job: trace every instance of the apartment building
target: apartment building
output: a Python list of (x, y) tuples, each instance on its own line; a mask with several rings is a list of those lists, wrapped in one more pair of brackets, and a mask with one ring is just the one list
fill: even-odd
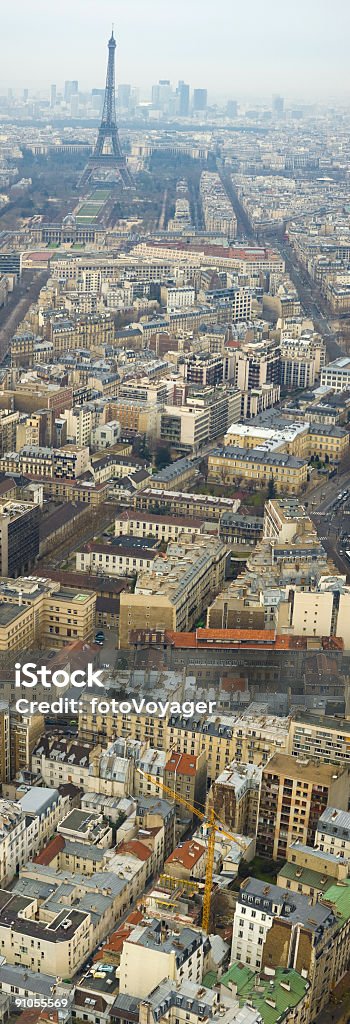
[(321, 375), (321, 386), (327, 386), (337, 393), (344, 391), (349, 391), (350, 387), (350, 358), (347, 356), (341, 356), (339, 357), (322, 368)]
[(239, 513), (233, 514), (227, 512), (222, 515), (220, 523), (220, 535), (222, 540), (228, 545), (236, 545), (240, 547), (255, 547), (255, 544), (262, 538), (262, 524), (261, 517), (257, 516), (241, 515)]
[(45, 732), (45, 724), (44, 717), (38, 712), (31, 715), (23, 715), (17, 710), (15, 706), (11, 706), (10, 715), (10, 752), (11, 774), (12, 778), (16, 777), (18, 773), (27, 768), (30, 764), (33, 751), (40, 737)]
[(119, 643), (120, 647), (128, 647), (130, 631), (140, 628), (185, 630), (190, 628), (223, 584), (225, 570), (226, 548), (221, 541), (211, 536), (199, 535), (189, 538), (185, 535), (180, 535), (178, 541), (168, 546), (166, 558), (159, 556), (153, 563), (152, 569), (138, 574), (134, 594), (122, 592), (120, 596), (120, 616)]
[(84, 641), (91, 640), (94, 632), (96, 596), (95, 592), (85, 593), (78, 592), (71, 588), (65, 588), (54, 582), (33, 577), (20, 577), (16, 580), (4, 579), (0, 586), (0, 650), (28, 650), (38, 638), (49, 647), (60, 647), (75, 639)]
[(78, 572), (91, 572), (98, 573), (102, 571), (111, 576), (136, 576), (138, 572), (152, 568), (152, 565), (158, 554), (157, 550), (151, 547), (151, 542), (137, 538), (122, 541), (118, 538), (114, 538), (111, 542), (102, 543), (92, 541), (76, 552), (76, 568)]
[(1, 994), (6, 995), (10, 1001), (10, 1009), (17, 999), (34, 998), (42, 998), (44, 1002), (51, 998), (67, 999), (67, 1003), (66, 1014), (62, 1006), (62, 1020), (68, 1021), (71, 1009), (71, 992), (70, 987), (56, 980), (56, 977), (40, 974), (29, 969), (22, 969), (20, 965), (1, 964), (0, 969), (0, 990)]
[[(249, 878), (242, 883), (235, 912), (232, 945), (232, 958), (252, 970), (262, 970), (273, 978), (273, 971), (283, 968), (286, 972), (292, 968), (309, 981), (307, 1020), (313, 1021), (322, 1008), (328, 1005), (330, 992), (346, 970), (344, 963), (349, 952), (349, 914), (336, 918), (342, 892), (344, 899), (344, 887), (339, 883), (328, 890), (327, 901), (316, 901), (310, 913), (310, 901), (305, 895), (286, 892), (285, 888)], [(340, 941), (344, 947), (339, 959)]]
[(33, 373), (28, 380), (25, 376), (10, 389), (3, 388), (0, 392), (0, 398), (1, 404), (20, 412), (30, 413), (44, 409), (50, 410), (57, 416), (63, 413), (65, 409), (71, 408), (73, 399), (73, 388), (69, 385), (63, 385), (51, 383), (45, 385), (39, 376)]
[[(144, 998), (140, 1006), (140, 1024), (154, 1024), (162, 1014), (165, 1024), (187, 1024), (197, 1024), (204, 1019), (210, 1024), (218, 1019), (226, 1024), (240, 1018), (239, 1001), (229, 992), (220, 992), (216, 989), (210, 989), (192, 981), (185, 980), (176, 982), (164, 980), (150, 994), (148, 998)], [(262, 1019), (259, 1011), (244, 1003), (244, 1018), (245, 1024), (261, 1024)], [(119, 1024), (125, 1001), (121, 995), (116, 1001), (115, 1007), (120, 1015)], [(133, 1005), (128, 1010), (130, 1024)]]
[(175, 798), (179, 797), (200, 810), (205, 806), (207, 777), (207, 761), (205, 751), (197, 755), (193, 755), (172, 751), (166, 762), (164, 770), (164, 783), (174, 794), (176, 805), (177, 818), (183, 821), (191, 820), (194, 816), (189, 809)]
[(19, 802), (3, 799), (0, 799), (0, 883), (2, 887), (6, 887), (12, 880), (19, 869), (26, 862), (28, 854), (27, 841), (27, 831), (25, 813)]
[(285, 856), (287, 848), (293, 840), (297, 840), (307, 846), (313, 846), (319, 817), (328, 805), (348, 808), (349, 772), (347, 768), (323, 764), (315, 760), (303, 760), (284, 753), (275, 753), (264, 767), (262, 775), (257, 842), (257, 850), (263, 856), (275, 859)]
[(327, 898), (327, 890), (335, 884), (341, 884), (348, 876), (348, 865), (345, 860), (335, 855), (322, 851), (318, 848), (310, 847), (298, 841), (294, 841), (287, 849), (287, 861), (279, 871), (277, 879), (278, 884), (285, 887), (292, 892), (302, 893), (310, 898), (310, 902), (314, 904), (319, 898)]
[(257, 830), (262, 768), (250, 763), (232, 762), (218, 776), (213, 783), (208, 798), (208, 804), (213, 807), (218, 818), (224, 822), (229, 831), (247, 836), (255, 836)]
[(247, 480), (258, 488), (268, 486), (272, 480), (275, 489), (283, 494), (298, 494), (305, 488), (308, 478), (308, 466), (307, 461), (281, 452), (262, 451), (258, 447), (248, 450), (240, 447), (232, 446), (221, 449), (217, 448), (208, 456), (208, 480), (231, 486), (240, 481)]
[(195, 290), (193, 286), (183, 286), (161, 285), (161, 302), (163, 306), (165, 306), (168, 312), (193, 306), (195, 303)]
[(304, 506), (300, 504), (296, 498), (281, 498), (277, 499), (271, 499), (265, 503), (264, 510), (264, 523), (263, 534), (264, 538), (276, 540), (282, 542), (292, 542), (296, 535), (301, 535), (314, 530), (313, 524), (311, 520), (306, 514)]
[(36, 446), (25, 446), (18, 452), (9, 453), (0, 457), (0, 470), (6, 473), (11, 472), (22, 474), (34, 478), (44, 479), (49, 478), (74, 480), (90, 468), (89, 448), (68, 444), (58, 449)]
[(263, 952), (267, 936), (272, 926), (275, 915), (283, 913), (284, 908), (283, 891), (276, 886), (265, 884), (254, 878), (249, 878), (242, 883), (237, 901), (233, 925), (231, 959), (250, 967), (254, 970), (261, 970), (263, 963)]
[[(57, 787), (71, 782), (76, 788), (83, 788), (85, 792), (95, 792), (107, 796), (125, 796), (131, 789), (133, 774), (133, 754), (139, 753), (140, 745), (130, 742), (128, 747), (123, 743), (108, 744), (105, 750), (99, 746), (66, 739), (61, 737), (50, 741), (46, 735), (39, 740), (32, 756), (32, 771), (40, 772), (47, 787)], [(130, 758), (122, 756), (122, 751), (129, 749)]]
[(223, 233), (229, 241), (234, 239), (237, 232), (237, 220), (230, 200), (226, 192), (220, 177), (217, 173), (213, 172), (203, 171), (201, 175), (200, 184), (200, 192), (205, 226), (207, 231)]
[(317, 760), (330, 765), (332, 764), (350, 766), (350, 721), (340, 718), (335, 718), (328, 715), (314, 715), (299, 708), (291, 717), (289, 739), (289, 751), (295, 758)]
[(323, 811), (318, 822), (315, 838), (315, 846), (321, 850), (334, 856), (338, 859), (343, 859), (348, 867), (350, 860), (350, 812), (329, 806)]
[(247, 1007), (255, 1010), (267, 1024), (269, 1011), (272, 1009), (277, 1018), (285, 1024), (307, 1024), (309, 1017), (309, 999), (310, 981), (292, 968), (272, 968), (268, 975), (263, 971), (258, 974), (248, 966), (243, 971), (239, 962), (230, 966), (228, 970), (220, 979), (221, 991), (226, 991), (238, 998), (240, 1007), (245, 1013)]
[(199, 517), (195, 518), (191, 516), (179, 518), (175, 516), (153, 514), (149, 512), (137, 511), (129, 508), (119, 512), (115, 520), (115, 537), (137, 537), (144, 538), (151, 537), (164, 542), (175, 541), (181, 533), (192, 535), (200, 534), (203, 530), (204, 520)]
[(0, 409), (0, 455), (2, 455), (8, 451), (16, 450), (16, 434), (20, 416), (18, 411), (12, 412), (8, 409)]
[(16, 502), (12, 500), (0, 501), (0, 576), (5, 577), (16, 577), (31, 570), (34, 566), (39, 553), (39, 528), (40, 510), (38, 505), (27, 502)]
[(249, 449), (261, 448), (268, 452), (285, 452), (290, 455), (309, 460), (316, 457), (325, 462), (338, 463), (344, 456), (348, 450), (350, 437), (349, 430), (339, 426), (314, 423), (289, 423), (283, 420), (280, 426), (277, 421), (276, 428), (263, 427), (252, 424), (233, 424), (225, 435), (224, 444)]
[(130, 713), (126, 714), (111, 709), (108, 714), (103, 714), (97, 709), (92, 711), (88, 694), (81, 693), (79, 716), (79, 738), (84, 742), (99, 742), (106, 746), (105, 741), (115, 740), (118, 736), (138, 741), (148, 747), (160, 750), (168, 750), (166, 730), (167, 726), (167, 718), (149, 714), (142, 701), (145, 700), (145, 693), (151, 688), (152, 700), (179, 701), (183, 698), (187, 677), (183, 672), (152, 671), (141, 673), (139, 669), (136, 674), (127, 672), (123, 677), (123, 687), (140, 702), (139, 714)]
[(266, 714), (252, 714), (249, 710), (241, 715), (208, 715), (205, 719), (194, 716), (190, 721), (175, 715), (170, 716), (168, 722), (167, 739), (168, 749), (175, 748), (188, 754), (198, 754), (202, 749), (206, 752), (208, 780), (212, 784), (225, 772), (227, 765), (233, 762), (245, 765), (249, 763), (255, 765), (265, 764), (276, 751), (284, 751), (288, 749), (289, 719)]
[(39, 973), (49, 974), (63, 978), (72, 978), (86, 959), (94, 944), (91, 914), (72, 907), (60, 908), (48, 916), (43, 909), (37, 910), (37, 898), (22, 896), (3, 889), (0, 922), (0, 939), (3, 955), (9, 964), (27, 967)]
[(47, 842), (48, 838), (52, 836), (60, 822), (77, 798), (79, 791), (70, 786), (66, 788), (61, 785), (59, 789), (45, 786), (27, 786), (21, 783), (16, 789), (16, 797), (25, 815), (26, 821), (27, 861), (34, 858)]
[(141, 926), (125, 940), (120, 961), (120, 992), (144, 999), (166, 978), (174, 982), (189, 980), (198, 984), (202, 981), (204, 960), (204, 940), (201, 933), (191, 928), (182, 928), (179, 933), (173, 934), (169, 928), (162, 929), (161, 922), (154, 921), (149, 925)]
[(73, 315), (61, 314), (54, 311), (52, 315), (46, 317), (46, 339), (53, 344), (53, 351), (55, 355), (78, 348), (94, 348), (112, 344), (115, 339), (115, 332), (114, 319), (111, 313)]
[(206, 520), (219, 521), (224, 512), (235, 513), (239, 507), (240, 502), (236, 499), (183, 492), (181, 490), (165, 489), (163, 493), (158, 489), (152, 486), (144, 489), (134, 496), (134, 505), (137, 510), (148, 510), (160, 514), (167, 513), (181, 517), (200, 517)]
[(150, 435), (156, 435), (159, 411), (156, 403), (139, 398), (135, 399), (121, 395), (111, 400), (110, 411), (112, 419), (119, 422), (122, 430), (127, 429), (134, 430), (139, 433)]
[(168, 465), (157, 473), (152, 478), (152, 489), (166, 490), (177, 487), (182, 488), (186, 485), (195, 480), (198, 474), (196, 461), (186, 457), (183, 457)]
[(172, 877), (190, 881), (192, 878), (203, 879), (205, 875), (207, 856), (206, 847), (195, 840), (191, 839), (180, 844), (180, 846), (175, 848), (165, 862), (164, 867), (164, 872)]
[(241, 392), (246, 392), (252, 389), (261, 387), (266, 384), (280, 384), (280, 348), (279, 343), (272, 340), (261, 340), (244, 343), (235, 353), (235, 383)]
[[(159, 438), (173, 448), (181, 451), (196, 452), (209, 440), (209, 430), (210, 426), (209, 409), (191, 408), (189, 404), (182, 407), (172, 406), (166, 406), (160, 415)], [(154, 484), (155, 477), (152, 482)]]
[(215, 387), (223, 382), (224, 376), (224, 360), (222, 354), (212, 355), (207, 352), (195, 352), (185, 358), (181, 368), (184, 375), (184, 379), (189, 383), (199, 385), (202, 387), (208, 386)]
[[(1, 785), (8, 782), (10, 778), (10, 772), (11, 768), (10, 761), (10, 719), (9, 706), (6, 701), (0, 701), (0, 781)], [(1, 604), (0, 606), (0, 624), (1, 622)], [(0, 633), (1, 631), (1, 624), (0, 626)]]

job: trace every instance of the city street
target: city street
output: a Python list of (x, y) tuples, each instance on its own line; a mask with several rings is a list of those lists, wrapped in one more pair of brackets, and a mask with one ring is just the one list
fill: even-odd
[(19, 324), (24, 318), (31, 304), (35, 302), (41, 289), (47, 281), (49, 274), (49, 270), (39, 271), (26, 270), (23, 273), (21, 281), (15, 288), (6, 305), (0, 309), (0, 362), (5, 358), (11, 338), (15, 334)]

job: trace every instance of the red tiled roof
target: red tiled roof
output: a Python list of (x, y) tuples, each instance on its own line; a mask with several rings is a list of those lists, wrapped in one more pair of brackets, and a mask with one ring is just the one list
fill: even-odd
[(61, 852), (62, 852), (65, 846), (65, 841), (61, 835), (58, 834), (53, 837), (40, 853), (33, 859), (35, 863), (40, 864), (45, 866), (49, 866), (53, 859)]
[(165, 766), (166, 771), (168, 771), (184, 775), (195, 776), (196, 772), (197, 759), (195, 755), (189, 755), (189, 754), (173, 752), (170, 757)]
[(143, 914), (139, 911), (136, 910), (131, 912), (124, 922), (119, 927), (110, 937), (109, 939), (94, 957), (94, 962), (103, 958), (108, 952), (113, 953), (118, 953), (122, 951), (124, 942), (128, 939), (133, 929), (143, 921)]
[(146, 845), (139, 840), (135, 839), (131, 839), (130, 841), (124, 842), (117, 847), (117, 853), (129, 853), (138, 857), (138, 859), (143, 861), (147, 861), (152, 854), (152, 850), (151, 852)]
[(306, 649), (308, 638), (288, 635), (275, 635), (274, 631), (267, 630), (229, 629), (209, 629), (199, 628), (195, 633), (185, 633), (170, 631), (166, 631), (165, 639), (176, 648), (204, 648), (225, 647), (239, 649), (251, 648), (249, 649), (262, 648), (268, 650), (283, 650)]
[(194, 866), (206, 851), (206, 848), (193, 840), (187, 840), (182, 846), (177, 848), (170, 854), (165, 863), (165, 865), (173, 863), (178, 863), (189, 869)]

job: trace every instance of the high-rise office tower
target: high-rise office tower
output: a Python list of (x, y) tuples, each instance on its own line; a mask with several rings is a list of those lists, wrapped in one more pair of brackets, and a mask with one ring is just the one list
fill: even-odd
[(272, 109), (274, 114), (278, 117), (282, 117), (284, 112), (284, 98), (279, 95), (274, 95), (272, 101)]
[(66, 80), (64, 88), (64, 97), (65, 101), (69, 103), (71, 100), (73, 95), (76, 95), (78, 92), (78, 80)]
[(29, 94), (28, 88), (25, 88), (23, 91), (23, 98), (24, 102), (27, 102), (28, 98), (28, 94)]
[(129, 110), (130, 106), (131, 94), (131, 84), (120, 84), (118, 87), (118, 103), (119, 109), (125, 110)]
[(184, 117), (188, 116), (189, 112), (189, 96), (190, 92), (188, 83), (187, 85), (183, 80), (178, 82), (177, 92), (178, 102), (178, 111), (179, 115)]
[(72, 117), (77, 117), (79, 112), (79, 95), (80, 94), (76, 93), (71, 98), (70, 104)]
[(195, 89), (193, 93), (193, 111), (205, 111), (207, 107), (207, 89)]
[(152, 86), (152, 104), (159, 109), (163, 110), (168, 108), (172, 93), (171, 87), (170, 80), (159, 80), (157, 85)]
[(56, 84), (52, 84), (50, 88), (50, 106), (51, 108), (55, 107), (56, 103), (57, 95), (57, 89)]
[(238, 109), (237, 101), (233, 100), (231, 100), (227, 102), (227, 106), (226, 110), (227, 114), (228, 117), (233, 119), (237, 117)]

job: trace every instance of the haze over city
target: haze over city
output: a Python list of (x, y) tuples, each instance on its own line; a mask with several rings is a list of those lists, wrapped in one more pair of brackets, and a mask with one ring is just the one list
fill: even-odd
[(82, 89), (104, 86), (105, 40), (113, 21), (118, 42), (117, 77), (118, 82), (130, 81), (146, 92), (157, 78), (184, 79), (198, 87), (207, 86), (212, 101), (227, 96), (265, 101), (272, 92), (281, 92), (288, 98), (309, 101), (347, 101), (350, 90), (348, 48), (350, 25), (350, 6), (343, 0), (335, 0), (331, 5), (325, 0), (297, 0), (292, 6), (269, 0), (264, 4), (254, 0), (249, 5), (223, 0), (213, 3), (209, 0), (177, 0), (176, 4), (165, 0), (73, 0), (64, 0), (58, 5), (51, 5), (42, 0), (29, 4), (23, 0), (8, 4), (1, 28), (3, 52), (0, 73), (0, 88), (16, 88), (47, 89), (52, 81), (77, 78)]
[(350, 1024), (350, 149), (349, 6), (339, 0), (278, 0), (58, 0), (5, 0), (0, 46), (0, 1024)]

